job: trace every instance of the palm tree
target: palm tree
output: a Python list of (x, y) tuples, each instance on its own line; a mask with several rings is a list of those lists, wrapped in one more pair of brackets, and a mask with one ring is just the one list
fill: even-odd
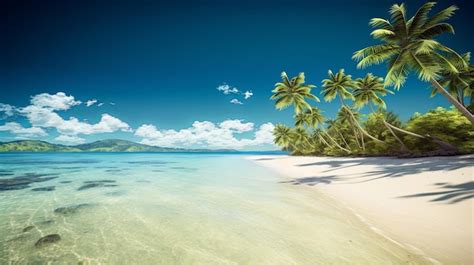
[(303, 153), (308, 149), (305, 147), (309, 146), (310, 148), (314, 148), (314, 146), (309, 140), (309, 136), (307, 132), (304, 128), (300, 127), (295, 127), (293, 133), (293, 137), (292, 139), (296, 146), (298, 146), (299, 151)]
[(312, 107), (306, 102), (306, 98), (315, 100), (319, 102), (319, 99), (310, 92), (316, 86), (309, 84), (305, 84), (305, 76), (303, 72), (300, 73), (295, 77), (290, 80), (285, 72), (281, 73), (282, 82), (276, 83), (274, 89), (272, 90), (273, 94), (270, 99), (272, 100), (276, 100), (275, 105), (278, 110), (284, 109), (292, 105), (294, 106), (296, 114), (300, 113), (305, 109), (309, 109)]
[[(306, 111), (303, 115), (307, 117), (304, 120), (308, 126), (313, 128), (316, 130), (318, 129), (320, 124), (324, 123), (324, 117), (321, 110), (320, 109), (316, 107), (312, 107), (312, 108)], [(319, 130), (317, 131), (325, 135), (335, 145), (340, 149), (346, 152), (351, 153), (351, 151), (341, 146), (323, 129), (324, 130)], [(322, 141), (327, 145), (331, 147), (320, 134), (319, 134), (321, 142)]]
[(292, 142), (293, 134), (292, 129), (282, 124), (277, 124), (274, 129), (273, 132), (274, 139), (274, 143), (286, 150), (292, 148)]
[(338, 96), (341, 104), (341, 109), (345, 114), (349, 114), (349, 118), (348, 120), (353, 129), (355, 136), (358, 137), (357, 131), (361, 131), (361, 138), (363, 141), (363, 134), (377, 142), (381, 142), (380, 140), (374, 137), (369, 134), (361, 127), (359, 122), (356, 118), (352, 110), (345, 103), (344, 99), (348, 99), (355, 100), (350, 90), (354, 87), (354, 83), (351, 77), (351, 75), (347, 75), (344, 73), (344, 69), (340, 69), (335, 75), (330, 69), (328, 73), (329, 78), (322, 81), (323, 85), (323, 89), (322, 93), (326, 102), (331, 102)]
[(336, 120), (331, 119), (327, 119), (325, 122), (327, 125), (327, 131), (329, 135), (331, 131), (333, 131), (338, 134), (338, 135), (344, 143), (347, 148), (351, 148), (351, 147), (343, 133), (341, 131), (344, 129), (342, 125)]
[(336, 123), (341, 124), (348, 124), (349, 127), (352, 131), (354, 136), (354, 140), (356, 144), (359, 149), (364, 149), (364, 148), (360, 141), (361, 135), (356, 126), (354, 126), (354, 121), (355, 119), (358, 123), (360, 117), (359, 113), (356, 112), (354, 113), (348, 108), (341, 107), (338, 111), (336, 117)]
[[(472, 97), (472, 86), (474, 82), (474, 68), (472, 64), (470, 64), (470, 53), (466, 53), (462, 55), (462, 57), (466, 64), (456, 64), (456, 60), (453, 60), (452, 55), (446, 58), (457, 68), (458, 72), (447, 71), (445, 70), (440, 72), (440, 77), (438, 81), (443, 87), (447, 87), (450, 94), (454, 97), (464, 106), (466, 106), (464, 102), (464, 97)], [(432, 96), (438, 93), (437, 89), (433, 88), (432, 91)]]
[[(383, 79), (372, 74), (368, 73), (364, 78), (359, 78), (355, 80), (354, 92), (355, 104), (354, 104), (356, 108), (360, 109), (367, 105), (369, 106), (372, 112), (375, 115), (375, 111), (372, 105), (373, 105), (379, 108), (386, 109), (386, 105), (384, 101), (381, 97), (386, 96), (388, 93), (393, 94), (393, 92), (385, 88), (383, 84)], [(401, 139), (396, 135), (392, 128), (395, 127), (386, 121), (385, 116), (382, 112), (381, 115), (376, 115), (376, 117), (380, 117), (384, 125), (387, 129), (394, 137), (399, 143), (403, 152), (409, 151), (408, 149)], [(398, 128), (396, 129), (403, 130)], [(419, 136), (423, 138), (425, 137)]]
[[(444, 96), (465, 116), (474, 124), (474, 116), (444, 88), (437, 80), (442, 69), (454, 73), (459, 72), (454, 65), (466, 64), (460, 55), (453, 50), (437, 42), (434, 38), (444, 33), (454, 33), (453, 27), (445, 21), (451, 17), (458, 8), (455, 6), (451, 6), (441, 11), (432, 17), (428, 17), (430, 11), (436, 3), (428, 2), (421, 6), (413, 17), (407, 19), (405, 5), (394, 4), (390, 10), (390, 19), (374, 18), (368, 23), (375, 28), (371, 34), (374, 39), (381, 40), (383, 44), (370, 46), (355, 52), (352, 58), (358, 61), (357, 68), (364, 68), (370, 65), (388, 62), (388, 70), (385, 79), (385, 86), (394, 86), (397, 90), (404, 84), (410, 71), (416, 72), (421, 80), (430, 82), (437, 91)], [(447, 59), (450, 55), (456, 64)]]

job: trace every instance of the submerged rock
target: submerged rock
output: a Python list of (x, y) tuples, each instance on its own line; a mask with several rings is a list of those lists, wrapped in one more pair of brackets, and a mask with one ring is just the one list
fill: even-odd
[(26, 232), (36, 227), (32, 225), (29, 226), (25, 227), (22, 231), (22, 232)]
[(48, 187), (33, 188), (32, 191), (53, 191), (55, 190), (55, 186), (46, 186)]
[(50, 225), (56, 223), (56, 221), (52, 220), (44, 220), (46, 221), (42, 221), (35, 224), (42, 225)]
[(87, 183), (89, 184), (82, 185), (82, 186), (78, 188), (78, 192), (79, 191), (83, 190), (97, 187), (101, 187), (105, 185), (102, 183)]
[(108, 169), (104, 171), (107, 172), (114, 173), (118, 172), (122, 172), (124, 170), (120, 169)]
[(62, 239), (61, 238), (59, 234), (50, 234), (41, 238), (35, 243), (35, 247), (41, 247), (54, 243), (55, 243)]
[(85, 184), (78, 188), (78, 191), (99, 187), (115, 187), (119, 185), (115, 184), (112, 184), (116, 182), (115, 180), (98, 180), (96, 181), (84, 181)]
[(97, 180), (93, 181), (84, 181), (84, 183), (114, 183), (117, 181), (113, 180)]
[(136, 180), (137, 183), (151, 183), (151, 181), (147, 180)]
[(65, 184), (71, 183), (73, 181), (60, 181), (60, 183)]
[(115, 191), (113, 192), (108, 192), (104, 194), (107, 196), (121, 196), (126, 194), (126, 191)]
[(91, 204), (83, 203), (85, 204), (81, 204), (69, 206), (56, 208), (54, 211), (54, 213), (66, 215), (74, 214), (81, 210), (82, 209), (87, 208), (92, 206)]
[(44, 174), (26, 173), (26, 174), (19, 176), (18, 176), (11, 178), (0, 179), (0, 191), (14, 190), (18, 190), (22, 189), (29, 188), (31, 183), (43, 182), (51, 180), (56, 178), (58, 178), (54, 176), (50, 176), (54, 174)]

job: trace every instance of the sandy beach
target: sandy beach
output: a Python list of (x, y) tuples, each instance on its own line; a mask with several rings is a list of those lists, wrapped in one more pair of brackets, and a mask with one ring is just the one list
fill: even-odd
[(347, 158), (276, 156), (253, 156), (247, 158), (261, 165), (272, 169), (284, 175), (285, 179), (281, 184), (305, 186), (320, 191), (340, 202), (351, 210), (375, 231), (403, 246), (413, 252), (424, 256), (435, 264), (474, 264), (473, 236), (474, 188), (474, 156), (417, 158), (409, 159), (383, 158)]

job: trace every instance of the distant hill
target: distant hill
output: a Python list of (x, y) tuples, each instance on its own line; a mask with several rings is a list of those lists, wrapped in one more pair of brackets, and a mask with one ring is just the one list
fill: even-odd
[(236, 150), (224, 149), (217, 150), (205, 149), (191, 149), (171, 148), (152, 146), (136, 143), (131, 141), (116, 139), (109, 139), (107, 140), (101, 140), (90, 143), (71, 146), (49, 143), (45, 141), (31, 140), (20, 140), (0, 143), (0, 152), (237, 152)]
[(43, 141), (31, 140), (20, 140), (16, 141), (6, 142), (0, 143), (0, 152), (76, 152), (81, 150), (72, 146), (67, 146), (58, 144), (54, 144)]

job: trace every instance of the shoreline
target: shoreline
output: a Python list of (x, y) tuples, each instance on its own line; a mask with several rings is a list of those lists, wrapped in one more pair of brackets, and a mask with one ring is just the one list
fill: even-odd
[(435, 264), (474, 264), (473, 238), (474, 186), (473, 188), (474, 168), (472, 155), (443, 157), (405, 158), (371, 157), (365, 158), (313, 157), (258, 155), (256, 156), (247, 156), (246, 159), (273, 170), (287, 177), (283, 184), (308, 186), (314, 188), (343, 205), (376, 233), (418, 255), (422, 256)]

